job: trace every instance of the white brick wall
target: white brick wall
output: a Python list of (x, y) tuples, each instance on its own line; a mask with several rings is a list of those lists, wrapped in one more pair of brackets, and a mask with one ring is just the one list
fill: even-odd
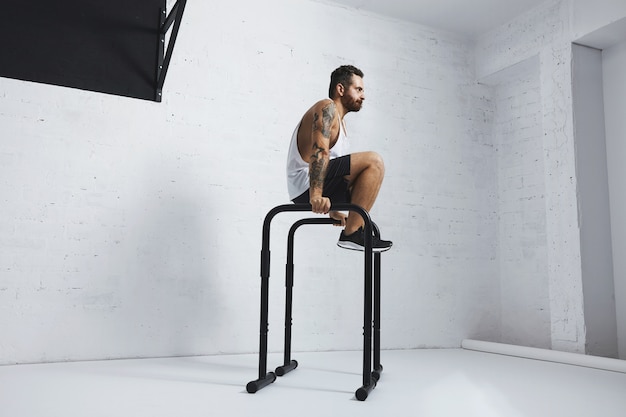
[[(259, 261), (262, 218), (270, 208), (287, 200), (283, 170), (288, 141), (297, 120), (312, 103), (326, 95), (330, 70), (349, 62), (364, 69), (367, 101), (362, 112), (346, 117), (354, 150), (374, 149), (383, 155), (388, 173), (372, 216), (395, 247), (383, 256), (383, 348), (456, 347), (464, 337), (517, 340), (537, 330), (531, 344), (546, 345), (544, 304), (535, 297), (546, 293), (540, 253), (517, 234), (541, 223), (538, 172), (540, 155), (524, 155), (519, 165), (530, 182), (513, 194), (499, 193), (516, 172), (509, 164), (517, 155), (496, 155), (495, 147), (507, 145), (502, 135), (495, 143), (491, 134), (509, 123), (504, 89), (497, 93), (475, 80), (533, 56), (540, 56), (540, 78), (506, 86), (511, 93), (528, 91), (529, 116), (536, 114), (537, 87), (541, 98), (551, 345), (575, 351), (584, 337), (577, 296), (575, 188), (568, 89), (567, 7), (553, 1), (480, 40), (475, 47), (435, 30), (307, 0), (238, 1), (234, 2), (189, 2), (160, 104), (0, 78), (0, 298), (0, 363), (121, 357), (256, 351), (258, 335)], [(335, 248), (338, 229), (304, 228), (297, 234), (294, 350), (359, 349), (361, 341), (362, 257)], [(293, 215), (273, 220), (270, 348), (281, 349), (284, 240)], [(529, 271), (536, 285), (517, 306), (503, 305), (518, 288), (515, 280), (500, 282), (499, 270), (510, 272), (522, 264), (515, 255), (517, 241), (523, 254), (540, 261), (537, 271)], [(511, 203), (530, 217), (513, 224), (498, 222), (498, 206)], [(522, 124), (514, 135), (511, 152), (535, 150), (528, 141)], [(528, 308), (532, 313), (522, 330), (512, 329), (511, 322)], [(514, 228), (510, 241), (498, 237), (498, 225)], [(539, 227), (529, 239), (542, 239)]]
[(550, 318), (546, 231), (544, 163), (542, 142), (543, 138), (541, 123), (541, 99), (538, 57), (534, 57), (511, 67), (495, 76), (483, 81), (493, 84), (494, 107), (493, 136), (497, 165), (498, 225), (498, 251), (501, 298), (501, 341), (505, 343), (547, 348), (551, 347)]
[(479, 78), (491, 75), (510, 66), (523, 61), (532, 57), (552, 43), (561, 39), (570, 37), (570, 6), (568, 0), (548, 0), (539, 6), (521, 15), (509, 23), (484, 34), (478, 38), (476, 48), (476, 73)]
[(549, 1), (504, 26), (482, 36), (476, 44), (477, 63), (477, 74), (481, 76), (495, 73), (535, 56), (539, 57), (539, 79), (541, 102), (541, 118), (545, 184), (546, 228), (548, 272), (548, 288), (550, 303), (551, 347), (559, 350), (585, 352), (585, 336), (580, 256), (580, 237), (578, 219), (571, 86), (571, 19), (572, 7), (570, 1)]
[[(0, 327), (4, 329), (0, 350), (1, 363), (94, 358), (256, 351), (258, 338), (259, 262), (262, 218), (271, 207), (286, 202), (284, 163), (289, 136), (302, 113), (315, 101), (326, 96), (330, 71), (342, 63), (354, 63), (365, 71), (367, 102), (362, 112), (346, 118), (354, 150), (377, 149), (387, 161), (387, 177), (372, 216), (396, 247), (383, 257), (383, 346), (397, 348), (420, 346), (458, 346), (462, 337), (497, 333), (493, 196), (493, 165), (488, 162), (492, 148), (484, 115), (485, 89), (473, 82), (471, 49), (461, 41), (429, 29), (314, 2), (274, 0), (268, 4), (249, 1), (188, 4), (161, 104), (0, 78), (0, 122), (3, 134), (0, 149), (1, 241)], [(359, 349), (361, 342), (362, 257), (335, 248), (338, 229), (305, 228), (297, 234), (294, 349)], [(284, 240), (289, 221), (274, 220), (270, 348), (281, 349)]]
[(626, 64), (626, 38), (603, 52), (603, 75), (605, 84), (604, 93), (606, 124), (606, 139), (608, 166), (613, 258), (613, 262), (617, 324), (617, 332), (619, 359), (626, 359), (626, 260), (623, 255), (626, 248), (626, 221), (623, 215), (626, 204), (626, 194), (623, 181), (625, 170), (623, 161), (626, 156), (626, 145), (624, 141), (626, 134), (626, 121), (623, 116), (623, 110), (626, 105), (626, 76), (623, 69)]

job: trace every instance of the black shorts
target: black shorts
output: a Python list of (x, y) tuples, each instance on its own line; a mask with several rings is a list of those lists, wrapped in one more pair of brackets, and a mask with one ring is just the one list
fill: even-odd
[[(351, 198), (350, 191), (348, 187), (348, 182), (344, 177), (350, 174), (350, 155), (346, 155), (337, 158), (331, 159), (328, 165), (324, 182), (323, 191), (323, 196), (330, 198), (331, 204), (338, 203), (351, 203)], [(306, 190), (304, 193), (292, 200), (295, 203), (310, 203), (309, 190)]]

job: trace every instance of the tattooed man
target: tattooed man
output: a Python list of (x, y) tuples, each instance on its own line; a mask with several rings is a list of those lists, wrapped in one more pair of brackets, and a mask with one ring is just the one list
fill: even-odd
[[(318, 101), (305, 113), (293, 134), (290, 146), (287, 164), (288, 191), (293, 203), (310, 203), (314, 213), (329, 214), (331, 218), (340, 221), (343, 228), (337, 245), (346, 249), (364, 250), (364, 241), (363, 220), (358, 213), (345, 213), (330, 211), (331, 203), (354, 203), (369, 211), (376, 200), (384, 175), (384, 164), (382, 158), (376, 152), (361, 152), (349, 154), (347, 150), (348, 140), (343, 116), (350, 112), (358, 112), (361, 108), (365, 97), (362, 71), (352, 65), (344, 65), (332, 72), (329, 90), (329, 98)], [(373, 246), (375, 251), (383, 251), (392, 247), (392, 242), (374, 238)]]

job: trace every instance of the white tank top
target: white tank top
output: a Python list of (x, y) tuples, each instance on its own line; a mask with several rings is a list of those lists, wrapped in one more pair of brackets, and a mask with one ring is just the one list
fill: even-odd
[[(288, 153), (287, 166), (287, 180), (289, 197), (291, 201), (302, 194), (310, 187), (309, 178), (309, 162), (303, 160), (299, 152), (297, 144), (297, 137), (300, 124), (299, 122), (293, 133)], [(348, 139), (343, 125), (343, 121), (340, 122), (339, 136), (335, 144), (330, 150), (330, 160), (348, 154)]]

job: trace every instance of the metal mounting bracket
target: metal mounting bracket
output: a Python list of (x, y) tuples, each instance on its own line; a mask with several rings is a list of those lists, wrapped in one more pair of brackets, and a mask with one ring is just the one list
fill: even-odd
[[(157, 58), (157, 68), (155, 92), (155, 101), (161, 102), (162, 98), (162, 92), (165, 80), (170, 63), (172, 54), (180, 27), (184, 10), (187, 0), (178, 0), (168, 15), (166, 9), (162, 8), (160, 13), (158, 57)], [(173, 25), (167, 48), (165, 52), (165, 42), (167, 33)]]

